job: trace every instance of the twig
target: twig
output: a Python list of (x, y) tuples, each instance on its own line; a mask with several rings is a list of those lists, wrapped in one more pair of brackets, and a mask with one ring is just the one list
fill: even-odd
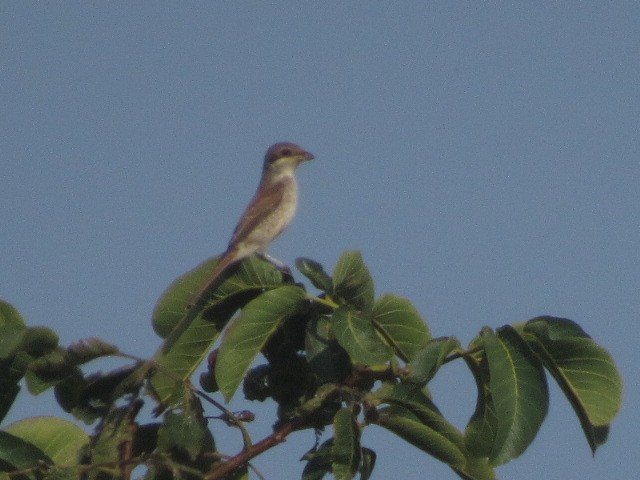
[(285, 424), (272, 434), (255, 444), (245, 449), (237, 455), (216, 468), (204, 477), (204, 480), (214, 480), (223, 478), (227, 474), (248, 463), (249, 461), (265, 451), (285, 441), (287, 436), (298, 428), (302, 423), (299, 419)]

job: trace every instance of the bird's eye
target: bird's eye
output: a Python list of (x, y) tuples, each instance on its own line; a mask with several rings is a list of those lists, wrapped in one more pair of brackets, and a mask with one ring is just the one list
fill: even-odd
[(285, 157), (291, 156), (292, 152), (290, 149), (286, 148), (282, 150), (281, 153), (282, 156)]

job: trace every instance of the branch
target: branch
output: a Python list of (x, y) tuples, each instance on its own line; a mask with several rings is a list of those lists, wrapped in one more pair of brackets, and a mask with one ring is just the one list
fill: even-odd
[(252, 459), (267, 450), (285, 441), (287, 436), (303, 424), (302, 420), (295, 420), (285, 424), (273, 433), (259, 442), (250, 446), (228, 461), (217, 467), (204, 477), (204, 480), (214, 480), (223, 478), (224, 476), (246, 464)]

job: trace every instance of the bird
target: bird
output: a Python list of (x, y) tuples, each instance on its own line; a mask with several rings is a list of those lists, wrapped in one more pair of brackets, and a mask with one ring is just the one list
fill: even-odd
[(267, 248), (272, 241), (279, 236), (290, 223), (295, 215), (298, 203), (298, 190), (295, 174), (296, 169), (301, 163), (315, 159), (314, 155), (294, 143), (280, 142), (269, 147), (265, 154), (261, 178), (256, 192), (246, 208), (234, 230), (227, 249), (222, 255), (214, 270), (188, 304), (188, 309), (200, 301), (205, 293), (219, 280), (228, 267), (256, 253), (282, 270), (287, 270), (285, 265), (267, 254)]

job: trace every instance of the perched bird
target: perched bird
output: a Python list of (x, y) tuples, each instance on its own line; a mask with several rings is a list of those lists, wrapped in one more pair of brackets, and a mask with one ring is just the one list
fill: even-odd
[(314, 156), (294, 143), (276, 143), (269, 148), (265, 154), (262, 174), (257, 191), (242, 215), (234, 231), (226, 251), (222, 256), (213, 272), (191, 301), (189, 307), (195, 305), (220, 277), (227, 267), (255, 253), (282, 269), (284, 265), (271, 257), (266, 252), (267, 247), (290, 223), (296, 212), (298, 201), (298, 190), (294, 172), (300, 163), (314, 159)]

